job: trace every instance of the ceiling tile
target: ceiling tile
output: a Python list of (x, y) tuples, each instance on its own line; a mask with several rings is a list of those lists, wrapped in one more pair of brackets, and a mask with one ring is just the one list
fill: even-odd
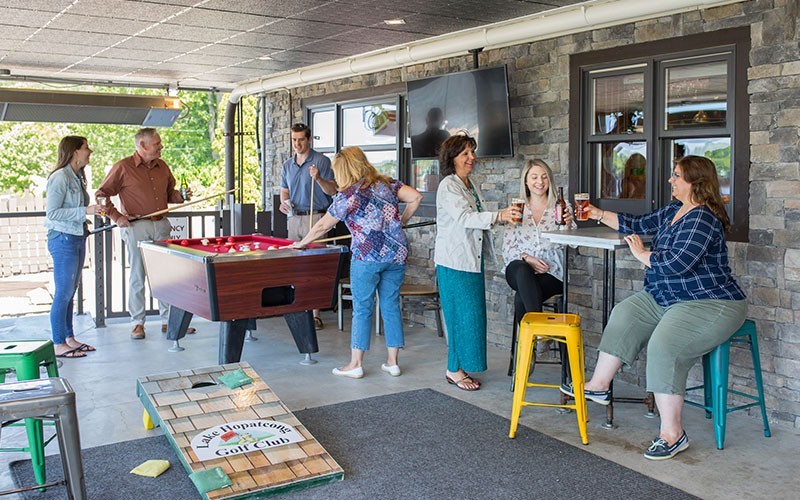
[(149, 22), (158, 22), (176, 14), (187, 7), (178, 5), (171, 5), (153, 2), (141, 2), (125, 0), (82, 0), (68, 11), (72, 14), (113, 18), (130, 19)]
[(60, 43), (71, 47), (74, 39), (76, 44), (101, 47), (107, 47), (122, 41), (127, 37), (123, 35), (98, 33), (81, 33), (66, 30), (49, 28), (43, 30), (36, 34), (37, 35), (31, 39), (39, 42)]
[(332, 54), (342, 56), (346, 56), (358, 54), (375, 50), (381, 46), (357, 41), (335, 40), (329, 39), (327, 40), (317, 41), (307, 44), (302, 47), (304, 51), (317, 52), (324, 54)]
[(71, 14), (67, 13), (55, 19), (47, 28), (84, 32), (110, 34), (133, 35), (151, 26), (153, 23), (138, 21), (131, 19), (117, 19), (113, 18)]
[(386, 19), (386, 10), (376, 8), (366, 5), (362, 6), (343, 4), (336, 2), (331, 2), (317, 9), (310, 10), (300, 15), (294, 15), (289, 17), (293, 18), (304, 19), (323, 22), (334, 20), (339, 23), (349, 25), (365, 26), (374, 25), (381, 23)]
[(205, 44), (196, 42), (160, 39), (145, 37), (134, 37), (118, 45), (117, 47), (130, 49), (141, 50), (155, 49), (159, 51), (173, 53), (173, 55), (179, 55), (193, 50), (202, 48)]
[(73, 4), (74, 0), (2, 0), (0, 3), (4, 7), (15, 9), (27, 10), (44, 11), (56, 13), (61, 11), (72, 4)]
[(171, 23), (178, 23), (182, 25), (197, 26), (207, 28), (214, 28), (221, 29), (233, 27), (241, 31), (244, 31), (256, 28), (276, 19), (277, 18), (271, 17), (212, 10), (200, 8), (195, 8), (171, 20)]
[(330, 38), (330, 40), (350, 40), (357, 39), (366, 43), (378, 45), (385, 47), (407, 43), (424, 38), (431, 35), (421, 35), (417, 33), (411, 33), (386, 29), (364, 28), (360, 28), (354, 30), (349, 33), (335, 36)]
[(65, 67), (78, 61), (84, 57), (80, 56), (72, 56), (60, 54), (30, 54), (20, 55), (12, 52), (3, 62), (3, 64), (14, 64), (38, 66)]
[(49, 42), (29, 41), (25, 43), (24, 50), (31, 53), (37, 54), (51, 54), (56, 55), (60, 54), (64, 55), (89, 56), (105, 48), (101, 46), (78, 45), (76, 44), (67, 45), (54, 42)]
[(332, 58), (328, 55), (317, 52), (295, 51), (286, 51), (284, 52), (277, 53), (272, 56), (273, 60), (288, 62), (295, 62), (305, 64), (314, 64), (330, 60)]
[(328, 22), (317, 21), (302, 19), (284, 19), (258, 30), (259, 33), (264, 33), (318, 38), (326, 38), (331, 36), (348, 32), (355, 28), (351, 25)]
[(0, 22), (0, 32), (2, 32), (2, 40), (11, 40), (20, 41), (25, 40), (29, 36), (34, 33), (35, 33), (37, 28), (5, 25)]
[(314, 42), (315, 38), (297, 37), (278, 35), (272, 35), (260, 33), (247, 33), (235, 39), (235, 44), (253, 47), (268, 48), (281, 50), (286, 49), (290, 49)]
[(287, 17), (293, 15), (301, 15), (304, 11), (318, 7), (325, 4), (330, 3), (330, 0), (212, 0), (203, 4), (203, 8), (260, 15), (280, 17)]
[(107, 58), (115, 58), (123, 60), (153, 61), (156, 62), (164, 60), (174, 56), (175, 52), (170, 52), (152, 49), (153, 44), (149, 44), (148, 48), (138, 49), (122, 47), (123, 43), (121, 45), (107, 50), (102, 53), (102, 57)]
[[(247, 59), (260, 57), (266, 55), (266, 52), (264, 48), (227, 44), (222, 43), (210, 45), (197, 52), (200, 54), (206, 54), (214, 56), (230, 56), (234, 57), (238, 56)], [(273, 51), (277, 49), (268, 49), (266, 50)]]
[(200, 73), (210, 71), (218, 67), (214, 65), (204, 65), (192, 63), (190, 64), (183, 64), (176, 60), (165, 63), (146, 67), (149, 72), (149, 70), (162, 71), (170, 71), (179, 72), (188, 76), (189, 74)]
[(38, 28), (52, 20), (56, 13), (47, 11), (38, 11), (26, 9), (15, 9), (4, 7), (0, 7), (0, 27), (9, 26), (31, 27)]
[(247, 58), (237, 57), (214, 56), (206, 54), (195, 53), (181, 56), (169, 62), (192, 64), (199, 64), (215, 66), (226, 66), (247, 60), (245, 59)]
[(161, 38), (177, 40), (183, 40), (196, 42), (211, 43), (230, 38), (230, 37), (239, 33), (239, 31), (210, 28), (206, 28), (168, 23), (162, 23), (147, 31), (146, 36), (154, 38)]

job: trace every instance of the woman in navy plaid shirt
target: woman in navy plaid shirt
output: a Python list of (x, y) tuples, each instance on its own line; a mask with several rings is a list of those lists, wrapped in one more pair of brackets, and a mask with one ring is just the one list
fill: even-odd
[[(725, 233), (729, 226), (729, 219), (720, 195), (719, 184), (714, 163), (705, 157), (687, 156), (677, 162), (670, 180), (674, 202), (647, 215), (617, 214), (589, 205), (589, 217), (623, 233), (634, 257), (647, 267), (643, 290), (614, 307), (600, 342), (598, 362), (593, 376), (585, 385), (586, 398), (607, 406), (610, 401), (610, 383), (623, 364), (631, 365), (642, 349), (647, 346), (647, 390), (654, 393), (661, 418), (660, 434), (643, 454), (653, 460), (667, 459), (688, 448), (689, 442), (681, 421), (688, 371), (700, 357), (727, 340), (744, 322), (746, 315), (745, 295), (732, 276), (728, 263)], [(646, 250), (638, 234), (654, 235), (650, 250)], [(571, 387), (563, 386), (562, 390), (571, 395)]]

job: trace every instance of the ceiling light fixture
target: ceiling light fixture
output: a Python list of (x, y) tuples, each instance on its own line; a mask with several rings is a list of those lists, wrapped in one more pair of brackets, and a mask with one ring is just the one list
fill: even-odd
[(398, 18), (393, 19), (383, 20), (384, 24), (389, 25), (405, 25), (406, 23), (404, 19)]
[(263, 61), (272, 60), (272, 57), (269, 55), (264, 55), (257, 58), (260, 60), (265, 60)]

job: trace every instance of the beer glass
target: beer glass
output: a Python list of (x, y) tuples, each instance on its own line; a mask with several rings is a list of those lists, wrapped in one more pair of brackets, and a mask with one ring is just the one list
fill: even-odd
[(520, 214), (518, 218), (514, 220), (515, 224), (520, 224), (522, 221), (522, 215), (524, 212), (525, 200), (521, 198), (511, 198), (510, 205), (514, 207), (518, 210)]
[(588, 205), (589, 205), (589, 193), (575, 193), (575, 210), (576, 220), (581, 221), (585, 221), (589, 219)]

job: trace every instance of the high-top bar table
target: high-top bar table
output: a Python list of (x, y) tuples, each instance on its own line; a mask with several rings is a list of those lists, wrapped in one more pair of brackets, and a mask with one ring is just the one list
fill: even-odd
[[(564, 271), (563, 282), (564, 312), (568, 312), (568, 281), (569, 269), (568, 252), (570, 246), (603, 249), (602, 318), (602, 328), (606, 326), (609, 314), (615, 303), (615, 254), (618, 249), (627, 248), (627, 244), (624, 239), (624, 235), (604, 225), (595, 227), (588, 226), (570, 230), (563, 230), (542, 232), (542, 236), (554, 243), (563, 245), (563, 265)], [(604, 427), (613, 427), (613, 402), (633, 402), (646, 404), (648, 409), (646, 416), (655, 417), (653, 395), (649, 392), (644, 399), (638, 398), (614, 398), (613, 393), (613, 382), (611, 387), (612, 395), (611, 402), (607, 408), (607, 420)]]

